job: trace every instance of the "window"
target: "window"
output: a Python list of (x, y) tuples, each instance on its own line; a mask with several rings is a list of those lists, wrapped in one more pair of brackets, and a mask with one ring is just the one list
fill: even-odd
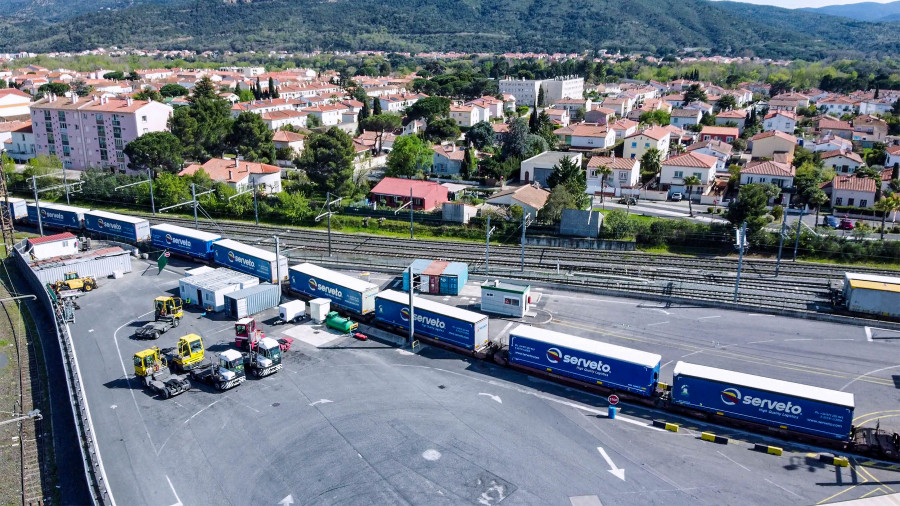
[(730, 143), (734, 140), (733, 136), (727, 136), (726, 138), (726, 142)]
[(102, 161), (107, 161), (108, 159), (108, 153), (106, 149), (101, 149), (100, 152), (100, 157)]
[(60, 122), (64, 122), (66, 121), (65, 112), (63, 111), (58, 111), (58, 117)]
[(674, 178), (679, 178), (679, 179), (684, 177), (683, 175), (683, 171), (675, 171), (674, 174)]
[(45, 110), (44, 113), (44, 120), (48, 122), (51, 121), (52, 118), (51, 113), (49, 110)]
[(100, 113), (96, 113), (95, 115), (96, 123), (100, 125), (104, 124), (103, 123), (103, 115)]
[(123, 152), (121, 151), (117, 151), (116, 153), (117, 161), (120, 162), (124, 162), (125, 158)]
[(98, 136), (101, 137), (101, 138), (106, 136), (105, 127), (102, 126), (98, 126), (97, 129)]
[(47, 136), (48, 142), (52, 145), (55, 141), (53, 133), (48, 133)]
[(637, 142), (632, 142), (632, 147), (634, 147), (632, 148), (637, 147)]
[(646, 143), (645, 144), (645, 148), (649, 148), (650, 147), (650, 143), (648, 142)]
[(70, 156), (70, 148), (68, 145), (64, 145), (63, 148), (63, 155), (67, 157)]
[(698, 172), (694, 172), (693, 175), (695, 177), (702, 180), (702, 173)]
[(843, 201), (842, 197), (837, 197), (835, 200), (835, 205), (837, 206), (841, 206), (843, 205)]
[(628, 173), (624, 171), (620, 171), (619, 174), (619, 180), (624, 182), (628, 180)]
[(119, 116), (117, 115), (113, 115), (112, 120), (112, 124), (115, 126), (119, 126), (120, 124)]
[(519, 306), (519, 300), (517, 299), (512, 298), (504, 297), (504, 304), (506, 305)]
[(99, 145), (101, 149), (106, 149), (107, 146), (105, 138), (100, 138), (98, 141)]
[(703, 138), (704, 142), (706, 140), (710, 140), (710, 136), (708, 135), (704, 135)]
[(115, 140), (115, 144), (116, 148), (120, 150), (123, 149), (123, 140), (120, 138), (116, 138)]
[(48, 123), (45, 124), (45, 128), (46, 132), (51, 133), (52, 131), (52, 124), (48, 122)]
[(859, 206), (864, 208), (867, 207), (867, 199), (861, 199), (860, 202)]
[(119, 138), (121, 138), (121, 128), (119, 127), (114, 127), (113, 130), (114, 137)]
[(61, 136), (61, 141), (63, 146), (68, 146), (69, 144), (69, 139), (67, 134), (66, 133), (62, 133)]
[(854, 203), (855, 199), (853, 198), (848, 198), (848, 202), (847, 205), (850, 206), (854, 206)]

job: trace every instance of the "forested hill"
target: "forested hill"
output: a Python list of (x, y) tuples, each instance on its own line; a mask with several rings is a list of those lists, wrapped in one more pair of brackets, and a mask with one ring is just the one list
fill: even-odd
[[(0, 51), (72, 51), (112, 46), (167, 49), (224, 50), (349, 50), (372, 49), (401, 51), (442, 50), (498, 52), (513, 51), (576, 51), (605, 48), (669, 54), (686, 47), (707, 49), (716, 54), (749, 54), (778, 58), (812, 58), (900, 53), (900, 24), (868, 23), (814, 13), (738, 3), (697, 0), (417, 0), (265, 0), (224, 2), (220, 0), (133, 0), (130, 7), (90, 12), (57, 22), (7, 17), (0, 22)], [(78, 0), (82, 8), (112, 0)], [(61, 0), (7, 0), (23, 4)]]

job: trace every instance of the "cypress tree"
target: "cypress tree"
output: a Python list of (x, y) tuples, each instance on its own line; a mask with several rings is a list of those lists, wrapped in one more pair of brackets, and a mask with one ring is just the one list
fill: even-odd
[(269, 76), (268, 83), (268, 87), (267, 94), (272, 98), (278, 98), (276, 95), (276, 91), (273, 78)]
[(380, 102), (380, 100), (377, 96), (373, 101), (373, 106), (372, 115), (378, 115), (382, 114), (382, 108)]

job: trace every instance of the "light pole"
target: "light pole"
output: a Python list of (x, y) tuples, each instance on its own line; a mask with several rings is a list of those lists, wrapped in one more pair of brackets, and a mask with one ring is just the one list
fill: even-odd
[(526, 229), (533, 221), (530, 215), (526, 213), (523, 207), (522, 229), (521, 240), (521, 254), (520, 271), (524, 273), (525, 247), (525, 243)]
[(739, 233), (739, 261), (736, 276), (734, 295), (733, 302), (737, 303), (738, 299), (739, 287), (742, 268), (743, 257), (746, 240), (746, 222), (743, 222)]

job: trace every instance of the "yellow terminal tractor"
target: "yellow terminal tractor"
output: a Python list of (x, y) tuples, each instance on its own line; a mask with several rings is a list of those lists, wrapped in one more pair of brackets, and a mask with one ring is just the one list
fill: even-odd
[(175, 347), (163, 349), (162, 352), (169, 357), (173, 367), (176, 371), (185, 372), (200, 367), (204, 361), (205, 353), (202, 337), (196, 334), (189, 334), (179, 338)]
[(146, 324), (135, 332), (135, 337), (145, 339), (158, 339), (160, 335), (179, 325), (184, 314), (182, 299), (170, 296), (159, 296), (154, 301), (154, 321)]
[(135, 353), (133, 358), (135, 375), (145, 387), (167, 399), (187, 391), (191, 389), (191, 384), (188, 379), (171, 374), (166, 361), (158, 347), (154, 347)]

